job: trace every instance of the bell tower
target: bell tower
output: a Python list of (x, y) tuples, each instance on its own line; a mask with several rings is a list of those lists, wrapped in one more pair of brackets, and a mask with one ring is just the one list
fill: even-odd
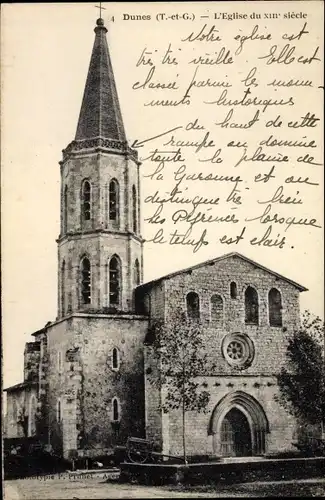
[(106, 36), (107, 30), (101, 17), (96, 23), (94, 43), (75, 138), (63, 151), (63, 158), (60, 163), (61, 173), (61, 203), (60, 234), (58, 238), (58, 313), (59, 319), (73, 312), (101, 311), (106, 312), (134, 312), (134, 288), (141, 283), (143, 274), (143, 240), (140, 233), (140, 193), (139, 164), (137, 152), (128, 147), (113, 72)]

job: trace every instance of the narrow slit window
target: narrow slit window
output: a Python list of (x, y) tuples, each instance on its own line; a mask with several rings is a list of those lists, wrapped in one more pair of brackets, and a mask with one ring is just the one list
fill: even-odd
[(140, 269), (139, 260), (137, 259), (135, 260), (134, 269), (134, 282), (137, 287), (140, 283)]
[(224, 312), (223, 299), (221, 296), (216, 294), (211, 297), (211, 321), (217, 324), (221, 325), (223, 322), (223, 316)]
[(270, 326), (281, 327), (282, 325), (282, 303), (281, 294), (278, 289), (272, 288), (269, 292), (268, 300), (269, 312), (269, 322)]
[(236, 299), (237, 297), (237, 284), (235, 282), (231, 282), (230, 285), (230, 295), (232, 299)]
[(81, 293), (82, 303), (85, 304), (90, 304), (91, 302), (91, 267), (89, 259), (85, 257), (82, 261), (81, 266)]
[(109, 266), (109, 299), (110, 305), (114, 306), (119, 305), (120, 301), (120, 264), (119, 259), (115, 256), (113, 256), (110, 261)]
[(257, 291), (252, 287), (250, 286), (246, 289), (245, 294), (245, 323), (258, 325), (259, 319), (259, 311), (258, 296)]
[(195, 292), (189, 292), (186, 297), (187, 315), (189, 319), (198, 320), (200, 316), (200, 306), (199, 295)]
[(82, 216), (84, 221), (87, 221), (91, 219), (91, 186), (89, 181), (85, 180), (83, 183), (82, 190)]
[(119, 403), (117, 399), (118, 398), (113, 398), (112, 404), (113, 408), (113, 413), (112, 418), (113, 416), (113, 421), (118, 421), (120, 418)]
[(62, 415), (61, 414), (61, 402), (59, 398), (57, 401), (57, 421), (60, 422), (61, 422)]
[(118, 182), (114, 179), (110, 182), (109, 187), (109, 220), (114, 222), (118, 222), (119, 216), (119, 189)]
[(112, 367), (115, 371), (116, 370), (119, 368), (119, 352), (117, 348), (113, 348), (112, 355)]

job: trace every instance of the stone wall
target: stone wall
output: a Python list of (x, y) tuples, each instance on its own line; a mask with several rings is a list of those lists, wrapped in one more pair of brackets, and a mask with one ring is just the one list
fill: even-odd
[(165, 281), (161, 280), (156, 282), (143, 285), (139, 287), (135, 290), (136, 300), (136, 309), (138, 313), (148, 315), (151, 320), (158, 319), (165, 319), (165, 304), (166, 300), (165, 293)]
[(40, 343), (40, 358), (38, 378), (38, 411), (39, 417), (38, 434), (40, 439), (45, 442), (48, 442), (49, 435), (49, 431), (48, 424), (49, 426), (48, 403), (48, 361), (47, 338), (47, 333), (46, 328), (37, 333), (35, 337), (36, 341)]
[[(23, 437), (27, 430), (27, 435), (34, 435), (37, 433), (38, 438), (46, 442), (48, 438), (47, 397), (47, 338), (45, 329), (34, 334), (36, 341), (26, 343), (24, 353), (24, 382), (15, 386), (7, 391), (7, 425), (8, 437)], [(25, 420), (25, 432), (22, 423), (23, 416)]]
[[(132, 186), (135, 185), (137, 193), (138, 211), (138, 223), (140, 223), (139, 201), (138, 166), (135, 161), (124, 155), (109, 153), (94, 153), (88, 154), (80, 153), (62, 163), (61, 168), (62, 179), (61, 194), (61, 223), (64, 219), (64, 196), (65, 186), (68, 186), (68, 204), (67, 233), (73, 233), (85, 230), (109, 229), (115, 231), (116, 229), (126, 232), (132, 232)], [(120, 201), (119, 220), (118, 224), (109, 220), (108, 188), (111, 179), (116, 179), (119, 184)], [(82, 183), (86, 178), (92, 183), (92, 216), (90, 221), (85, 221), (81, 225), (81, 207), (80, 198)], [(61, 236), (65, 233), (63, 223), (61, 229)], [(141, 232), (138, 224), (138, 234)]]
[[(84, 315), (80, 313), (50, 326), (48, 334), (49, 371), (49, 400), (51, 428), (54, 433), (53, 441), (64, 445), (63, 454), (68, 457), (69, 450), (78, 449), (81, 455), (97, 455), (111, 451), (116, 444), (124, 443), (129, 435), (143, 436), (144, 422), (144, 405), (143, 342), (147, 328), (147, 318), (129, 315)], [(112, 406), (114, 397), (118, 399), (119, 417), (117, 424), (113, 422), (113, 410)], [(119, 369), (112, 369), (112, 348), (118, 349)], [(61, 403), (61, 422), (57, 421), (56, 408), (59, 399)], [(62, 361), (60, 370), (58, 364), (60, 357)]]
[[(108, 265), (110, 260), (113, 255), (117, 255), (120, 261), (122, 278), (121, 282), (120, 293), (121, 300), (116, 309), (125, 312), (133, 311), (134, 307), (133, 302), (133, 290), (136, 285), (134, 282), (134, 265), (136, 258), (140, 263), (141, 257), (141, 248), (137, 242), (133, 238), (122, 233), (113, 235), (109, 234), (101, 233), (78, 239), (64, 242), (60, 248), (60, 254), (61, 270), (63, 261), (66, 263), (65, 280), (65, 292), (64, 315), (62, 301), (60, 308), (63, 316), (73, 311), (82, 310), (86, 312), (92, 309), (103, 310), (110, 307), (109, 298), (109, 269)], [(80, 300), (80, 263), (83, 256), (87, 257), (91, 264), (91, 304), (83, 305)], [(61, 296), (62, 289), (59, 290)]]
[[(199, 379), (201, 383), (208, 384), (203, 389), (210, 393), (211, 398), (205, 413), (186, 412), (186, 436), (187, 442), (186, 446), (188, 455), (214, 455), (216, 448), (215, 438), (213, 434), (209, 434), (209, 430), (213, 416), (213, 411), (222, 398), (228, 394), (238, 391), (242, 391), (251, 396), (262, 406), (269, 424), (270, 432), (266, 434), (266, 451), (270, 453), (278, 451), (294, 450), (293, 443), (296, 439), (296, 426), (295, 419), (284, 410), (274, 399), (277, 389), (276, 378), (256, 376), (250, 377), (224, 377), (203, 377)], [(167, 414), (168, 424), (164, 438), (169, 444), (169, 453), (173, 455), (183, 455), (182, 432), (182, 414), (180, 410), (174, 410)]]
[(6, 432), (6, 437), (10, 438), (21, 437), (25, 437), (35, 435), (36, 429), (37, 394), (37, 383), (30, 383), (28, 384), (18, 384), (22, 387), (7, 391), (7, 408), (6, 423), (7, 427)]
[[(127, 312), (134, 312), (133, 290), (137, 284), (135, 280), (135, 260), (139, 259), (140, 283), (143, 277), (142, 244), (140, 233), (140, 214), (138, 165), (132, 160), (117, 154), (93, 154), (88, 156), (83, 155), (67, 160), (61, 165), (61, 232), (59, 240), (58, 255), (59, 278), (58, 283), (58, 302), (59, 318), (70, 312), (85, 309), (101, 309), (109, 306), (108, 273), (108, 262), (115, 253), (120, 258), (122, 279), (121, 288), (121, 302), (117, 309)], [(83, 307), (80, 301), (80, 261), (83, 256), (87, 256), (91, 263), (91, 269), (92, 303)], [(112, 179), (116, 179), (119, 185), (119, 219), (118, 223), (109, 220), (109, 184)], [(92, 184), (91, 199), (91, 220), (82, 222), (81, 211), (81, 194), (83, 181), (87, 179)], [(132, 187), (135, 186), (137, 195), (137, 218), (138, 224), (137, 231), (133, 232)], [(64, 227), (65, 207), (65, 190), (67, 186), (67, 231)], [(65, 263), (64, 280), (62, 270), (63, 262)]]
[[(202, 329), (203, 351), (209, 357), (204, 374), (211, 399), (207, 414), (192, 413), (188, 415), (186, 432), (190, 454), (205, 453), (209, 449), (211, 454), (213, 438), (208, 436), (208, 423), (213, 410), (222, 397), (233, 391), (240, 390), (252, 396), (260, 403), (269, 421), (270, 433), (267, 438), (267, 452), (291, 448), (294, 434), (295, 422), (274, 400), (277, 390), (275, 377), (286, 361), (287, 340), (300, 325), (299, 305), (299, 290), (295, 285), (235, 255), (206, 265), (194, 267), (186, 272), (170, 276), (160, 282), (153, 283), (151, 303), (165, 306), (159, 317), (170, 317), (177, 307), (186, 311), (186, 295), (190, 292), (197, 292), (200, 300), (200, 322)], [(147, 419), (147, 435), (159, 437), (158, 425), (163, 433), (163, 446), (169, 448), (170, 454), (179, 454), (181, 446), (181, 418), (178, 411), (169, 414), (167, 419), (169, 423), (161, 419)], [(248, 364), (242, 366), (231, 363), (226, 357), (224, 348), (226, 340), (230, 334), (239, 334), (248, 338), (252, 355)], [(245, 323), (245, 291), (248, 286), (254, 287), (258, 294), (259, 318), (257, 325)], [(276, 288), (281, 293), (282, 305), (282, 325), (275, 327), (269, 324), (268, 295), (271, 288)], [(223, 313), (217, 322), (211, 315), (211, 298), (215, 293), (223, 298)], [(146, 406), (151, 408), (159, 406), (159, 399), (154, 388), (146, 381)], [(232, 298), (230, 292), (230, 282), (235, 282), (237, 286), (237, 298)], [(164, 302), (157, 302), (157, 286), (164, 289)], [(146, 361), (146, 368), (153, 364), (149, 356)]]
[(24, 381), (34, 381), (38, 380), (39, 375), (40, 353), (40, 342), (29, 342), (25, 344), (24, 357)]
[(162, 411), (160, 407), (161, 403), (161, 393), (159, 385), (159, 371), (151, 350), (151, 346), (144, 346), (144, 364), (146, 372), (145, 375), (145, 435), (147, 440), (153, 441), (160, 450), (162, 450), (163, 443), (162, 434), (162, 417), (163, 419)]
[[(237, 373), (237, 369), (232, 368), (226, 361), (222, 353), (222, 341), (229, 332), (240, 332), (249, 336), (253, 342), (255, 354), (251, 366), (244, 371), (242, 375), (265, 374), (273, 375), (278, 372), (284, 362), (288, 339), (294, 330), (298, 328), (300, 323), (299, 302), (299, 291), (291, 284), (237, 257), (232, 257), (210, 266), (205, 266), (195, 269), (190, 273), (182, 274), (172, 277), (165, 282), (165, 292), (166, 300), (165, 313), (168, 318), (177, 307), (185, 309), (187, 292), (195, 291), (200, 296), (200, 319), (203, 330), (203, 341), (207, 352), (211, 358), (217, 365), (217, 372), (227, 374)], [(268, 291), (274, 287), (280, 291), (282, 298), (282, 307), (283, 323), (281, 327), (273, 327), (269, 325), (268, 312)], [(259, 325), (245, 324), (245, 303), (244, 294), (247, 286), (252, 286), (257, 290), (259, 299)], [(219, 323), (211, 321), (211, 297), (214, 293), (223, 296), (224, 312), (223, 320)], [(236, 299), (230, 298), (230, 285), (232, 281), (236, 282), (238, 293)]]

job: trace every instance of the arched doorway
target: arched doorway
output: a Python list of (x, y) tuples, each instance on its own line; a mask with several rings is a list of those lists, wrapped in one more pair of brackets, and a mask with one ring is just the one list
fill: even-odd
[(215, 454), (219, 456), (241, 456), (260, 455), (265, 453), (266, 449), (266, 435), (269, 431), (269, 424), (265, 413), (261, 405), (253, 396), (241, 391), (234, 391), (223, 397), (216, 406), (212, 414), (209, 426), (208, 434), (212, 436), (213, 449)]
[(249, 423), (245, 415), (237, 408), (232, 408), (225, 416), (221, 424), (220, 433), (220, 451), (222, 456), (250, 456), (252, 453), (252, 448), (251, 431)]

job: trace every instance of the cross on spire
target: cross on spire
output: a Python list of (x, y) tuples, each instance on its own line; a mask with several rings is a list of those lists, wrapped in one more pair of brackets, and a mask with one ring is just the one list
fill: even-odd
[(102, 1), (101, 3), (100, 1), (99, 6), (95, 6), (95, 7), (100, 9), (100, 19), (102, 16), (102, 10), (106, 10), (106, 8), (102, 7)]

